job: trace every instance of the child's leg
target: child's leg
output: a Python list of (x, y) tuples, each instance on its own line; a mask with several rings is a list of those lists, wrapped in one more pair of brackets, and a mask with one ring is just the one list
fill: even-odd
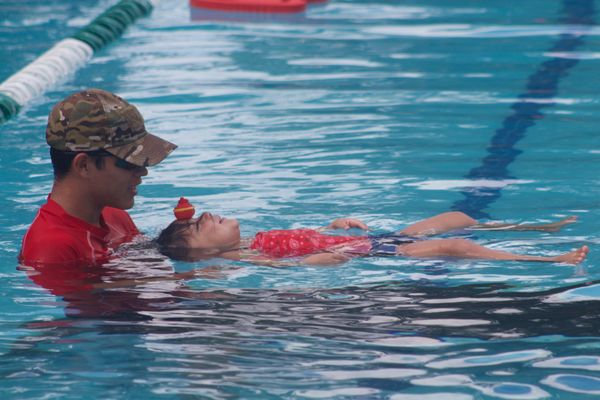
[(399, 233), (412, 236), (423, 235), (432, 235), (447, 232), (453, 230), (460, 229), (476, 225), (478, 221), (461, 212), (446, 212), (408, 226)]
[(494, 222), (480, 223), (476, 220), (461, 212), (455, 212), (443, 213), (408, 226), (399, 233), (411, 236), (439, 234), (458, 229), (468, 228), (472, 230), (499, 230), (556, 232), (566, 225), (576, 222), (577, 217), (573, 216), (551, 223), (545, 224), (522, 224)]
[(412, 243), (398, 246), (398, 254), (413, 257), (424, 257), (422, 258), (441, 256), (446, 256), (462, 258), (526, 261), (561, 262), (575, 264), (582, 262), (586, 257), (589, 250), (587, 246), (583, 246), (577, 250), (554, 257), (546, 257), (522, 255), (486, 248), (468, 240), (462, 239), (439, 239)]
[(532, 231), (553, 232), (557, 232), (561, 230), (561, 228), (569, 224), (576, 222), (577, 218), (576, 216), (571, 216), (552, 223), (544, 224), (518, 224), (504, 223), (492, 222), (477, 224), (467, 228), (471, 230), (498, 230), (521, 231)]

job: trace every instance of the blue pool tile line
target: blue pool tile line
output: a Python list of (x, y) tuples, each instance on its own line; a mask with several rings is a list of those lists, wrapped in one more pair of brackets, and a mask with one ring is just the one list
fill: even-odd
[[(524, 137), (528, 128), (535, 125), (536, 121), (545, 117), (541, 109), (555, 105), (547, 100), (556, 97), (559, 81), (580, 61), (572, 58), (553, 58), (541, 64), (538, 68), (528, 79), (525, 92), (519, 96), (519, 100), (512, 105), (513, 113), (503, 121), (502, 128), (498, 129), (492, 138), (487, 149), (488, 155), (482, 159), (481, 165), (471, 169), (465, 178), (474, 180), (479, 179), (501, 180), (516, 178), (509, 174), (508, 167), (522, 151), (515, 148), (516, 144)], [(573, 52), (584, 43), (585, 26), (594, 25), (594, 17), (595, 9), (593, 0), (564, 0), (562, 14), (561, 23), (580, 26), (573, 29), (572, 33), (562, 34), (559, 39), (549, 51), (554, 52)], [(455, 202), (451, 209), (464, 212), (476, 218), (491, 218), (484, 210), (492, 203), (501, 197), (501, 187), (490, 188), (484, 187), (473, 187), (461, 192), (465, 198)]]

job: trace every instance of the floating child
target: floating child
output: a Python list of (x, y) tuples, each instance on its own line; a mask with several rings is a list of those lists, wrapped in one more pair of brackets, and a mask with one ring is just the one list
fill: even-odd
[[(164, 253), (175, 259), (191, 261), (212, 257), (248, 261), (253, 263), (276, 266), (303, 265), (333, 265), (342, 263), (353, 257), (380, 256), (396, 256), (424, 258), (452, 257), (456, 258), (547, 262), (577, 264), (585, 259), (589, 251), (586, 245), (570, 252), (551, 257), (516, 254), (484, 247), (470, 240), (459, 238), (430, 239), (426, 237), (458, 229), (537, 231), (554, 232), (575, 221), (577, 217), (571, 217), (549, 224), (536, 225), (522, 224), (480, 223), (462, 212), (447, 212), (413, 224), (398, 232), (380, 235), (342, 236), (323, 233), (328, 230), (359, 228), (367, 232), (368, 228), (364, 222), (351, 218), (336, 219), (326, 227), (315, 229), (307, 228), (259, 232), (254, 237), (241, 238), (238, 220), (205, 212), (196, 219), (190, 211), (191, 205), (183, 198), (174, 211), (178, 218), (160, 233), (157, 242)], [(285, 262), (292, 257), (298, 262)]]

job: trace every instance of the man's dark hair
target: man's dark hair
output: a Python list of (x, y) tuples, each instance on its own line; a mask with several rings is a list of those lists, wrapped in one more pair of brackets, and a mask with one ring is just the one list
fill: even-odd
[[(54, 172), (54, 176), (57, 181), (65, 177), (71, 168), (72, 162), (76, 155), (81, 152), (64, 151), (58, 150), (50, 146), (50, 156)], [(94, 161), (96, 168), (101, 169), (103, 166), (103, 156), (111, 154), (102, 150), (97, 151), (85, 152), (90, 156), (95, 157)]]

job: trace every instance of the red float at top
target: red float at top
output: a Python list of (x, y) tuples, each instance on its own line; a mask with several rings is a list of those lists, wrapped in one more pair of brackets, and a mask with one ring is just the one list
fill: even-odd
[(314, 2), (316, 0), (190, 0), (190, 5), (193, 7), (216, 10), (222, 11), (239, 12), (272, 13), (294, 13), (305, 12), (307, 1)]
[(182, 220), (191, 219), (195, 213), (195, 209), (193, 205), (184, 197), (180, 197), (177, 205), (173, 211), (175, 216), (177, 220)]

